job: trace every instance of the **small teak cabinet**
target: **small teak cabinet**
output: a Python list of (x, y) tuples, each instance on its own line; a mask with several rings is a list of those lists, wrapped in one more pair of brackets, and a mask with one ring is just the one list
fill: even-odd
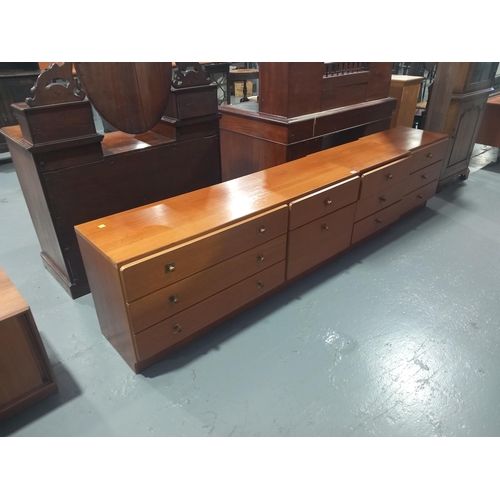
[(391, 224), (426, 202), (435, 192), (449, 140), (445, 135), (402, 127), (398, 127), (259, 172), (77, 226), (76, 231), (103, 333), (132, 368), (137, 372), (205, 332), (216, 324), (277, 290)]

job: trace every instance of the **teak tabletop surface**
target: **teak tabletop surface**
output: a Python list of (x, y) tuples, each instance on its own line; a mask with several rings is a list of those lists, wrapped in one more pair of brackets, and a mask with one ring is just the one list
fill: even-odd
[(405, 150), (411, 151), (417, 148), (427, 146), (445, 139), (449, 136), (444, 134), (412, 128), (402, 126), (398, 126), (378, 133), (360, 138), (357, 142), (376, 142), (380, 144), (391, 144)]
[(29, 305), (10, 280), (1, 267), (0, 270), (0, 321), (22, 313), (29, 309)]
[(77, 232), (102, 252), (118, 266), (196, 237), (241, 220), (251, 215), (255, 215), (311, 193), (317, 190), (355, 176), (370, 168), (407, 156), (410, 152), (395, 148), (393, 144), (363, 143), (353, 142), (239, 178), (99, 219), (77, 226)]

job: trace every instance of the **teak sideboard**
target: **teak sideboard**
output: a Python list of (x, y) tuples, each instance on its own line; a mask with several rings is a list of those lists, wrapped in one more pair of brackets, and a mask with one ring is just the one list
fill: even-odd
[(102, 332), (136, 373), (205, 332), (216, 324), (268, 295), (396, 221), (401, 217), (421, 206), (434, 195), (448, 144), (446, 135), (398, 126), (390, 131), (374, 135), (259, 172), (77, 226), (76, 231)]

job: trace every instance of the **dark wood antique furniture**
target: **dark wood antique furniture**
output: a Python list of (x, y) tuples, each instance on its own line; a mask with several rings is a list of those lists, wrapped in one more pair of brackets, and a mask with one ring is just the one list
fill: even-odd
[(1, 268), (0, 271), (0, 420), (5, 419), (48, 396), (57, 392), (57, 387), (52, 369), (29, 306)]
[[(0, 62), (0, 126), (3, 127), (14, 125), (18, 123), (16, 118), (10, 107), (12, 103), (22, 101), (29, 93), (40, 73), (37, 62), (29, 63), (10, 63)], [(8, 152), (8, 147), (4, 137), (0, 134), (0, 153)]]
[(487, 101), (492, 89), (492, 84), (498, 63), (464, 62), (456, 63), (438, 63), (437, 67), (436, 76), (432, 85), (427, 106), (427, 115), (424, 128), (432, 131), (445, 133), (450, 136), (449, 148), (440, 175), (439, 188), (456, 179), (467, 179), (469, 172), (469, 164)]
[[(174, 80), (166, 108), (159, 122), (150, 130), (134, 135), (119, 131), (101, 135), (96, 132), (91, 105), (80, 88), (74, 85), (70, 72), (57, 78), (73, 83), (64, 95), (65, 85), (51, 85), (52, 77), (42, 74), (48, 84), (36, 90), (34, 100), (52, 99), (54, 93), (60, 92), (59, 102), (32, 106), (23, 101), (11, 106), (21, 125), (2, 128), (1, 132), (6, 139), (21, 186), (42, 250), (41, 255), (44, 265), (74, 299), (89, 292), (89, 286), (73, 226), (84, 222), (221, 182), (219, 127), (219, 116), (215, 85), (207, 83), (203, 70), (194, 71), (185, 63), (176, 63), (182, 67)], [(117, 73), (110, 67), (109, 74)], [(51, 69), (61, 72), (61, 67)]]
[(413, 210), (423, 206), (434, 195), (448, 142), (446, 135), (399, 127), (323, 151), (262, 171), (77, 226), (76, 230), (102, 332), (136, 373), (205, 332), (216, 324), (279, 289), (393, 223)]
[(487, 102), (484, 113), (476, 139), (476, 142), (482, 144), (496, 147), (500, 147), (500, 94), (497, 94), (490, 97)]
[(259, 102), (245, 102), (234, 105), (224, 105), (219, 108), (222, 114), (221, 125), (221, 148), (223, 181), (231, 179), (300, 158), (312, 153), (356, 139), (362, 136), (389, 128), (392, 114), (397, 101), (389, 97), (392, 63), (265, 63), (259, 63)]

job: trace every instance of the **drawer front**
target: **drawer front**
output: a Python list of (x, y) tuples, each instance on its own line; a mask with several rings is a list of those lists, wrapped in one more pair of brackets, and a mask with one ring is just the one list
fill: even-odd
[(361, 182), (360, 199), (374, 195), (378, 192), (394, 185), (408, 178), (408, 168), (409, 158), (404, 158), (397, 161), (371, 171), (361, 176)]
[(320, 217), (322, 217), (356, 201), (358, 198), (360, 183), (360, 178), (356, 177), (330, 187), (290, 203), (290, 230), (295, 229)]
[(426, 185), (439, 178), (440, 173), (442, 168), (443, 160), (428, 166), (411, 174), (406, 182), (405, 193), (406, 194), (416, 190)]
[(329, 258), (334, 256), (349, 247), (353, 227), (356, 204), (354, 203), (327, 216), (314, 221), (290, 232), (288, 239), (287, 280), (292, 278), (311, 268)]
[(149, 328), (134, 336), (137, 354), (139, 361), (143, 361), (187, 338), (204, 328), (209, 326), (220, 319), (282, 284), (284, 280), (285, 262), (283, 261), (250, 277), (231, 287)]
[(131, 302), (139, 298), (194, 274), (213, 265), (217, 264), (286, 233), (288, 224), (288, 205), (283, 205), (277, 209), (249, 219), (143, 259), (126, 265), (121, 268), (122, 285), (127, 302)]
[(127, 305), (132, 332), (137, 333), (173, 315), (178, 313), (227, 288), (285, 259), (286, 255), (286, 235), (283, 235), (266, 243), (184, 279), (141, 298)]
[(389, 206), (403, 198), (405, 190), (405, 182), (403, 181), (386, 188), (371, 196), (362, 199), (358, 201), (356, 210), (355, 219), (356, 222)]
[(353, 244), (358, 242), (394, 222), (399, 218), (401, 207), (401, 202), (397, 202), (389, 207), (378, 212), (362, 220), (355, 223), (353, 228), (352, 241)]
[(401, 203), (401, 215), (403, 215), (415, 208), (424, 203), (429, 199), (433, 197), (436, 191), (437, 185), (439, 181), (437, 179), (432, 182), (424, 186), (419, 189), (408, 194), (404, 197)]
[(412, 151), (411, 160), (409, 163), (409, 172), (412, 173), (445, 158), (449, 141), (447, 139), (436, 144)]

